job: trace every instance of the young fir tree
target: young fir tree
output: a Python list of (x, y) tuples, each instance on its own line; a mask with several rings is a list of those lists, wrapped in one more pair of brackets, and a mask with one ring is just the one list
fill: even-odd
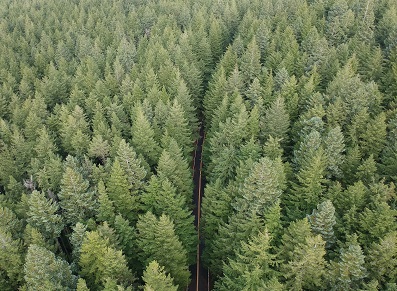
[(141, 253), (140, 261), (145, 265), (149, 264), (151, 261), (156, 260), (160, 265), (164, 266), (164, 270), (174, 278), (174, 282), (178, 285), (180, 290), (182, 290), (188, 286), (190, 274), (188, 270), (187, 258), (187, 254), (176, 234), (175, 235), (174, 225), (167, 215), (163, 214), (158, 220), (151, 212), (148, 212), (139, 218), (137, 225), (138, 235), (137, 244)]
[(175, 188), (167, 179), (158, 178), (153, 175), (145, 191), (141, 196), (142, 208), (145, 212), (149, 211), (158, 216), (165, 214), (174, 222), (175, 230), (175, 234), (177, 235), (188, 255), (188, 263), (190, 264), (194, 263), (196, 255), (196, 247), (197, 243), (196, 239), (197, 235), (194, 226), (194, 219), (184, 197), (178, 194)]
[(382, 284), (387, 283), (396, 283), (397, 269), (397, 231), (392, 232), (388, 233), (377, 243), (372, 243), (372, 244), (368, 252), (368, 256), (366, 258), (366, 266), (368, 270), (370, 277), (376, 279)]
[(276, 263), (276, 256), (271, 253), (271, 236), (266, 230), (250, 238), (249, 243), (242, 242), (241, 248), (236, 251), (236, 259), (230, 259), (229, 262), (223, 265), (223, 275), (215, 284), (215, 290), (238, 290), (243, 287), (247, 290), (257, 290), (265, 288), (267, 282), (275, 278), (276, 273), (273, 269)]
[(86, 233), (81, 246), (81, 252), (79, 264), (81, 269), (80, 273), (86, 281), (90, 289), (96, 290), (105, 285), (107, 279), (114, 279), (116, 282), (126, 286), (133, 282), (134, 278), (127, 266), (127, 263), (122, 251), (116, 249), (114, 245), (110, 242), (109, 238), (101, 236), (98, 231), (91, 231)]
[(158, 160), (160, 153), (160, 148), (155, 138), (155, 134), (151, 124), (150, 123), (143, 110), (142, 106), (136, 106), (133, 116), (133, 121), (131, 129), (132, 139), (132, 145), (138, 154), (142, 154), (150, 165), (152, 166), (156, 164)]
[(122, 139), (118, 147), (117, 152), (117, 158), (119, 161), (122, 168), (126, 174), (130, 183), (131, 189), (136, 190), (141, 189), (143, 181), (147, 174), (146, 170), (142, 167), (141, 162), (136, 153), (131, 146)]
[(314, 209), (311, 215), (308, 215), (308, 219), (311, 225), (312, 231), (317, 234), (320, 234), (326, 243), (326, 248), (330, 248), (335, 241), (335, 236), (334, 232), (333, 227), (336, 223), (335, 212), (335, 208), (330, 200), (327, 200), (317, 205), (317, 209)]
[(173, 280), (170, 274), (165, 274), (164, 267), (160, 266), (155, 260), (148, 264), (143, 274), (142, 278), (145, 283), (143, 287), (143, 291), (178, 291), (178, 286), (173, 285)]
[(126, 174), (122, 168), (117, 157), (113, 164), (108, 181), (106, 185), (106, 189), (109, 197), (113, 202), (116, 211), (123, 215), (126, 218), (131, 221), (135, 221), (137, 217), (137, 211), (138, 203), (136, 193), (130, 192), (130, 183), (128, 182), (128, 178)]
[(330, 265), (328, 275), (328, 280), (331, 290), (355, 290), (360, 287), (363, 282), (362, 280), (368, 275), (365, 268), (365, 257), (361, 248), (357, 241), (357, 235), (352, 235), (354, 236), (350, 237), (345, 248), (341, 248), (338, 262), (333, 261)]
[(291, 260), (285, 265), (281, 267), (284, 271), (284, 276), (287, 280), (287, 286), (294, 290), (299, 290), (310, 289), (314, 290), (321, 286), (323, 281), (323, 277), (325, 273), (325, 265), (326, 263), (324, 258), (325, 254), (325, 242), (320, 235), (315, 236), (311, 235), (307, 237), (306, 236), (304, 244), (300, 243), (296, 245), (293, 250)]
[(187, 161), (184, 157), (181, 149), (178, 144), (174, 138), (165, 136), (164, 138), (168, 144), (163, 151), (159, 159), (157, 169), (157, 174), (160, 179), (168, 179), (175, 187), (179, 195), (185, 197), (186, 201), (190, 201), (193, 187), (192, 182), (192, 175), (191, 170)]
[(29, 209), (27, 213), (27, 222), (32, 226), (39, 230), (47, 239), (54, 239), (59, 236), (64, 226), (62, 218), (58, 213), (59, 207), (57, 203), (47, 199), (42, 192), (33, 191), (28, 201)]
[(76, 284), (76, 278), (72, 273), (70, 267), (67, 262), (62, 259), (55, 257), (54, 253), (42, 247), (33, 244), (29, 246), (26, 258), (24, 269), (26, 285), (27, 290), (64, 290), (66, 291), (75, 289)]
[(79, 222), (84, 222), (92, 216), (96, 209), (96, 202), (94, 198), (94, 193), (89, 190), (89, 182), (83, 178), (81, 174), (74, 169), (70, 167), (66, 167), (61, 183), (61, 190), (59, 194), (60, 201), (59, 203), (61, 207), (64, 211), (64, 215), (68, 224), (73, 225)]

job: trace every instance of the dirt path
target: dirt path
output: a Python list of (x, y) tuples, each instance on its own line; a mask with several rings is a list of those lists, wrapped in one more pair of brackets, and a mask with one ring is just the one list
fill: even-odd
[(190, 267), (192, 274), (192, 280), (188, 288), (189, 291), (205, 291), (210, 290), (209, 285), (208, 271), (202, 266), (201, 262), (201, 258), (203, 246), (203, 242), (200, 238), (200, 225), (201, 205), (201, 201), (203, 193), (205, 181), (202, 176), (202, 152), (204, 140), (205, 135), (203, 126), (200, 127), (200, 136), (196, 144), (196, 149), (194, 157), (193, 166), (193, 170), (194, 192), (193, 199), (195, 207), (193, 211), (195, 218), (195, 223), (198, 233), (199, 243), (197, 247), (197, 256), (196, 265)]

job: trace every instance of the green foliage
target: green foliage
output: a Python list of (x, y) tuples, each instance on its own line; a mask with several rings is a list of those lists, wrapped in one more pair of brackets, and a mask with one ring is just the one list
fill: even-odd
[(264, 232), (260, 232), (249, 240), (248, 243), (242, 242), (242, 246), (236, 253), (236, 259), (231, 259), (228, 263), (223, 265), (223, 277), (215, 283), (215, 290), (239, 290), (243, 285), (246, 290), (257, 290), (265, 287), (270, 281), (275, 279), (275, 272), (271, 269), (276, 263), (275, 255), (271, 253), (271, 248), (270, 244), (271, 238), (270, 234), (265, 230)]
[(110, 242), (109, 238), (101, 236), (98, 231), (92, 231), (86, 233), (81, 246), (81, 252), (79, 264), (81, 268), (81, 274), (86, 281), (90, 289), (97, 290), (106, 283), (107, 279), (113, 279), (117, 282), (123, 285), (128, 285), (134, 281), (134, 278), (127, 266), (127, 263), (122, 251), (116, 249), (114, 245)]
[(145, 265), (147, 265), (154, 260), (158, 262), (160, 266), (164, 266), (164, 270), (174, 278), (174, 282), (178, 285), (180, 290), (182, 290), (188, 285), (190, 276), (187, 263), (187, 255), (186, 251), (175, 233), (174, 224), (167, 215), (163, 214), (158, 220), (151, 212), (148, 212), (139, 218), (137, 225), (138, 235), (137, 244), (142, 253), (141, 256), (141, 262)]
[(335, 212), (335, 208), (330, 200), (327, 200), (317, 205), (317, 209), (314, 209), (311, 215), (308, 216), (308, 219), (311, 225), (313, 232), (321, 235), (323, 239), (326, 243), (326, 247), (329, 248), (335, 241), (335, 237), (333, 227), (336, 223)]
[(89, 190), (89, 183), (82, 176), (82, 175), (75, 170), (69, 167), (67, 167), (63, 175), (61, 182), (61, 190), (59, 194), (60, 202), (59, 201), (60, 206), (64, 211), (64, 215), (68, 224), (74, 225), (78, 222), (83, 222), (92, 216), (96, 209), (96, 203), (94, 199), (94, 193)]
[(131, 221), (135, 220), (137, 216), (136, 211), (138, 206), (136, 193), (130, 191), (130, 187), (131, 187), (126, 174), (121, 165), (117, 157), (112, 166), (108, 182), (107, 181), (106, 188), (108, 196), (113, 203), (115, 210)]
[(61, 217), (58, 213), (59, 207), (57, 203), (46, 198), (43, 192), (33, 191), (30, 196), (28, 201), (29, 209), (27, 213), (28, 216), (27, 221), (30, 225), (38, 229), (45, 237), (49, 239), (53, 239), (59, 236), (62, 229), (64, 225)]
[(146, 268), (143, 274), (142, 278), (145, 283), (143, 290), (148, 291), (152, 291), (156, 290), (161, 291), (175, 291), (179, 288), (173, 285), (173, 280), (170, 275), (166, 275), (164, 271), (164, 267), (160, 266), (155, 260), (150, 262)]
[(26, 285), (27, 290), (74, 290), (76, 285), (76, 280), (71, 271), (70, 267), (67, 262), (62, 259), (56, 257), (51, 251), (33, 244), (29, 246), (26, 258), (24, 269)]
[(357, 236), (353, 235), (350, 239), (345, 248), (342, 248), (340, 251), (339, 262), (331, 262), (329, 270), (328, 279), (332, 290), (353, 290), (357, 289), (360, 285), (362, 279), (366, 277), (366, 270), (364, 265), (364, 261), (365, 257), (360, 246), (357, 242)]

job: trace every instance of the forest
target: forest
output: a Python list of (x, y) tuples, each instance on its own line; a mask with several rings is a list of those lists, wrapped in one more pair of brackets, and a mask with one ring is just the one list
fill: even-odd
[[(197, 263), (197, 244), (204, 246), (200, 261), (210, 274), (212, 291), (290, 290), (397, 290), (397, 199), (395, 185), (397, 178), (397, 2), (393, 0), (79, 0), (60, 1), (40, 0), (0, 0), (0, 290), (169, 291), (198, 290), (188, 287), (194, 276), (190, 268)], [(201, 206), (201, 224), (196, 228), (193, 172), (192, 168), (200, 127), (205, 136), (202, 155), (202, 180), (205, 185)]]

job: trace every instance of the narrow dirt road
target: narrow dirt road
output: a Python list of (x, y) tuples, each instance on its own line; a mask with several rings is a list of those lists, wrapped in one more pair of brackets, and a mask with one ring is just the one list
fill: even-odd
[(209, 290), (208, 271), (201, 265), (201, 258), (203, 246), (203, 243), (200, 239), (200, 225), (201, 205), (201, 201), (203, 193), (205, 181), (202, 176), (202, 152), (205, 135), (203, 125), (200, 128), (200, 136), (197, 142), (196, 147), (193, 164), (193, 170), (194, 192), (193, 199), (195, 207), (193, 211), (195, 218), (195, 224), (198, 231), (198, 235), (199, 243), (197, 246), (197, 256), (196, 265), (190, 267), (192, 274), (192, 280), (188, 288), (189, 291), (205, 291)]

